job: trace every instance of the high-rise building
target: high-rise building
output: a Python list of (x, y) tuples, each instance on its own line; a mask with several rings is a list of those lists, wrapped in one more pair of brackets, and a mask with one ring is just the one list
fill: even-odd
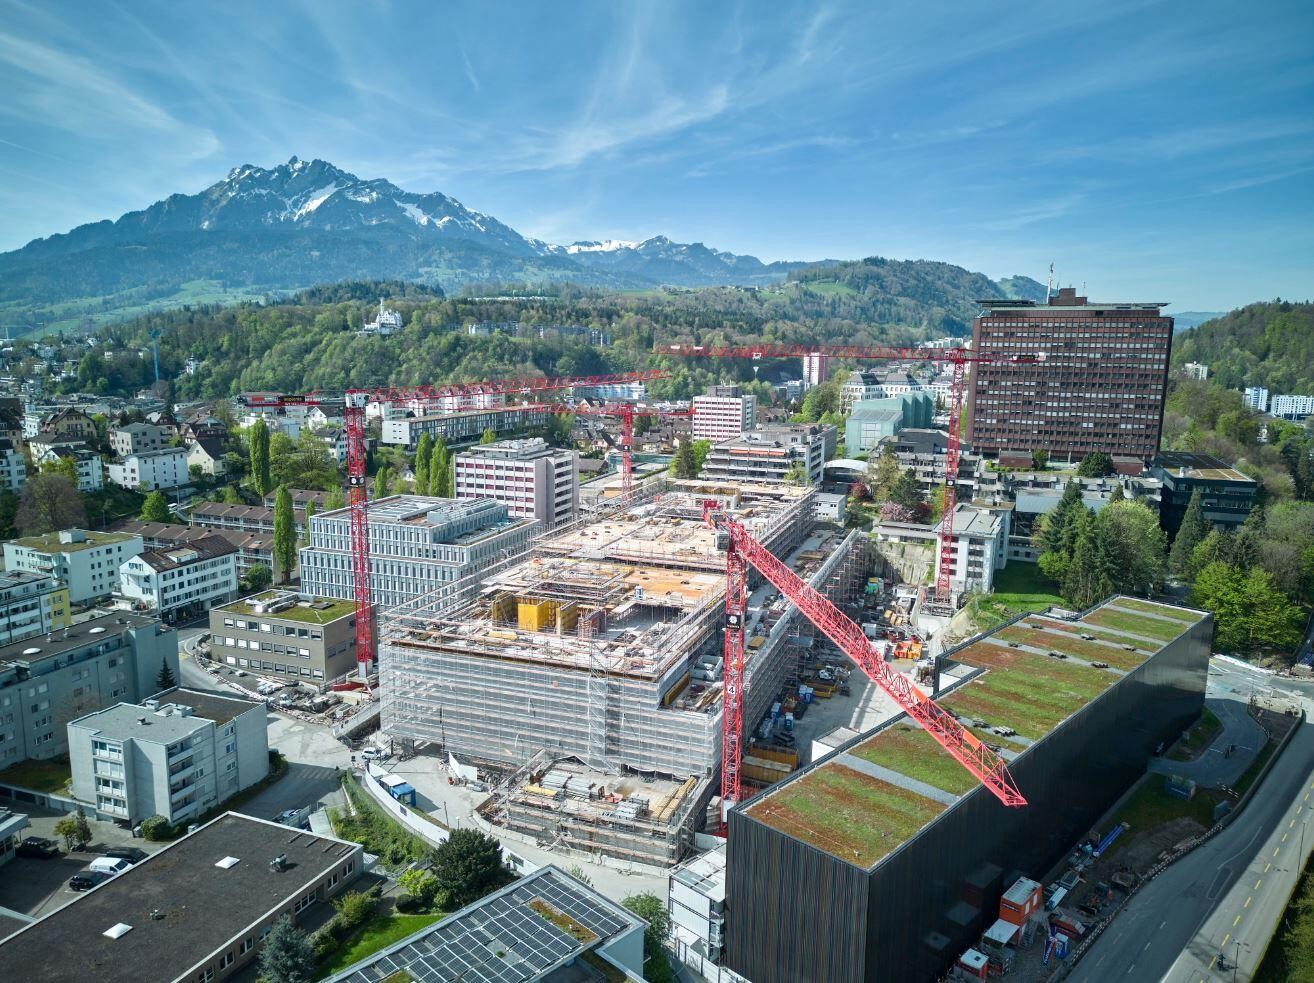
[(1245, 405), (1261, 412), (1267, 412), (1269, 408), (1269, 390), (1262, 387), (1247, 387), (1244, 391), (1243, 398)]
[(1073, 461), (1095, 451), (1150, 460), (1159, 447), (1174, 319), (1161, 313), (1164, 303), (1093, 303), (1064, 287), (1045, 304), (1016, 300), (983, 300), (986, 310), (973, 324), (973, 350), (1004, 360), (974, 364), (968, 402), (968, 439), (978, 451), (993, 458), (1002, 452), (1048, 451), (1052, 459)]
[(819, 385), (827, 380), (829, 356), (819, 353), (813, 353), (802, 356), (803, 386), (805, 390), (814, 386)]
[(1314, 415), (1314, 396), (1294, 394), (1285, 394), (1283, 395), (1274, 395), (1271, 399), (1269, 411), (1273, 416), (1291, 419), (1299, 419), (1307, 416)]
[(695, 397), (692, 402), (692, 440), (704, 439), (716, 442), (734, 439), (756, 426), (756, 396), (742, 394), (739, 385), (711, 386), (706, 393)]
[(578, 456), (575, 451), (552, 448), (540, 437), (473, 446), (455, 456), (454, 463), (454, 492), (457, 499), (491, 499), (506, 504), (510, 516), (538, 519), (547, 527), (573, 519), (578, 505)]

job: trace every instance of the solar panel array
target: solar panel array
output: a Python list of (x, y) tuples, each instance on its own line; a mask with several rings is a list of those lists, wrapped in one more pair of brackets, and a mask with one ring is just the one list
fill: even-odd
[(554, 871), (548, 870), (526, 880), (507, 893), (493, 897), (466, 914), (439, 922), (396, 950), (381, 956), (345, 977), (345, 983), (376, 983), (403, 969), (421, 983), (530, 983), (587, 947), (529, 907), (529, 901), (538, 900), (563, 913), (604, 940), (626, 928), (629, 923)]

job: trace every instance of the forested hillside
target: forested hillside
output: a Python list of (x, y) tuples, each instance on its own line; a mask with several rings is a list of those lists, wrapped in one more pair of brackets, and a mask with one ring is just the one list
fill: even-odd
[(1178, 335), (1173, 342), (1173, 361), (1176, 366), (1190, 361), (1209, 365), (1210, 380), (1226, 388), (1242, 389), (1248, 386), (1261, 386), (1273, 393), (1314, 394), (1314, 304), (1279, 301), (1247, 305)]

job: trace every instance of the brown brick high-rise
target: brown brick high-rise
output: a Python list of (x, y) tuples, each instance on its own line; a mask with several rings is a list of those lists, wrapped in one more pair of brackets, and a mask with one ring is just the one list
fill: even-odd
[(973, 321), (973, 348), (980, 353), (1006, 356), (1045, 353), (1042, 362), (974, 363), (968, 399), (968, 438), (974, 449), (988, 456), (1045, 449), (1055, 461), (1075, 461), (1094, 451), (1149, 460), (1159, 447), (1174, 319), (1161, 313), (1162, 303), (1091, 303), (1066, 287), (1044, 304), (1029, 301), (983, 300), (984, 313)]

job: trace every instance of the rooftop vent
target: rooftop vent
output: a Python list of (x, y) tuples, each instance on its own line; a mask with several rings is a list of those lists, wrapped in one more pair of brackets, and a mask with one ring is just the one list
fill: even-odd
[(38, 647), (29, 647), (24, 649), (22, 653), (24, 655), (35, 655), (40, 653), (42, 650)]
[(132, 926), (121, 922), (114, 925), (102, 933), (103, 936), (113, 939), (118, 939), (132, 930)]
[(95, 635), (103, 633), (107, 630), (102, 626), (96, 626), (89, 629), (89, 634)]
[(269, 864), (271, 870), (282, 872), (288, 868), (287, 858), (287, 854), (281, 854), (271, 860)]
[(164, 912), (158, 908), (152, 908), (149, 914), (150, 919), (154, 921), (163, 920), (165, 916)]
[(232, 856), (226, 856), (215, 863), (215, 866), (222, 869), (230, 869), (235, 866), (240, 862), (240, 859)]
[(148, 725), (148, 720), (146, 716), (140, 716), (138, 720), (139, 725)]

